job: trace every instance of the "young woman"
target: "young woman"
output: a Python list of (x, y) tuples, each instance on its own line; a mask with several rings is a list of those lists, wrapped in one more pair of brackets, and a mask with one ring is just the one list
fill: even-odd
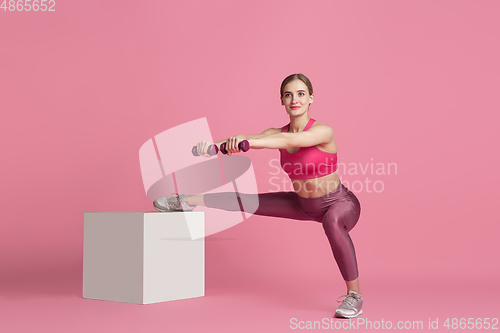
[[(360, 215), (360, 203), (354, 194), (340, 182), (337, 170), (337, 147), (330, 127), (309, 117), (309, 107), (314, 99), (312, 84), (304, 74), (292, 74), (284, 79), (280, 88), (281, 102), (289, 116), (291, 123), (280, 128), (270, 128), (258, 135), (237, 135), (222, 141), (215, 143), (218, 147), (225, 141), (228, 155), (239, 152), (238, 143), (247, 139), (251, 149), (280, 149), (281, 165), (292, 181), (294, 192), (276, 192), (253, 194), (238, 193), (241, 201), (258, 202), (258, 207), (252, 214), (302, 220), (312, 220), (322, 223), (326, 235), (347, 288), (347, 295), (339, 296), (345, 298), (334, 314), (338, 317), (353, 318), (362, 313), (363, 300), (361, 296), (355, 250), (348, 232), (356, 225)], [(154, 201), (154, 207), (160, 211), (191, 211), (198, 205), (232, 211), (240, 211), (240, 205), (234, 206), (234, 200), (228, 200), (235, 194), (222, 192), (200, 195), (180, 195), (160, 198)], [(211, 157), (206, 152), (211, 143), (205, 141), (197, 144), (197, 151), (200, 156)]]

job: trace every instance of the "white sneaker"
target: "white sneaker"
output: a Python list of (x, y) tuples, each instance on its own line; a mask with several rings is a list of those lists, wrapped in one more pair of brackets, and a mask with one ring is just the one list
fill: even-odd
[(176, 195), (172, 195), (169, 197), (162, 197), (154, 201), (153, 204), (156, 210), (164, 212), (179, 211), (192, 211), (197, 205), (191, 205), (187, 204), (186, 199), (186, 195), (184, 194), (179, 195), (176, 193), (171, 193)]
[[(338, 297), (345, 297), (343, 300), (341, 305), (336, 309), (335, 316), (345, 318), (352, 318), (356, 317), (362, 313), (363, 300), (360, 294), (354, 291), (350, 290), (347, 295), (343, 295)], [(338, 300), (337, 298), (337, 302), (341, 302)]]

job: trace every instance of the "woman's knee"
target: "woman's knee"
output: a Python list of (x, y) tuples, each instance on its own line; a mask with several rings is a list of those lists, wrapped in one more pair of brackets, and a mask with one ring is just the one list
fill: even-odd
[(349, 231), (356, 225), (360, 215), (359, 205), (357, 205), (353, 202), (345, 201), (333, 205), (325, 214), (323, 218), (322, 223), (324, 228), (329, 230), (332, 232), (345, 230)]
[(331, 213), (327, 212), (323, 218), (322, 220), (322, 224), (323, 228), (327, 234), (328, 235), (334, 236), (340, 232), (344, 227), (342, 222), (338, 217)]

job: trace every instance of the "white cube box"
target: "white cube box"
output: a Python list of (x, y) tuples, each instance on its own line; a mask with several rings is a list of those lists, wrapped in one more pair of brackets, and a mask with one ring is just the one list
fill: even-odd
[(143, 211), (139, 212), (84, 212), (83, 267), (83, 298), (143, 304), (205, 296), (205, 269), (204, 212), (160, 212)]

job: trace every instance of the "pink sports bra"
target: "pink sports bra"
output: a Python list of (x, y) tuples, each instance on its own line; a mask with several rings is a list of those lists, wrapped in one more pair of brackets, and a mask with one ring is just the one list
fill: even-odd
[[(282, 169), (287, 173), (290, 178), (295, 179), (307, 179), (325, 176), (334, 172), (337, 170), (337, 153), (327, 153), (314, 146), (309, 147), (301, 147), (296, 153), (290, 153), (285, 149), (280, 149), (281, 165)], [(308, 130), (313, 124), (315, 120), (311, 118), (304, 129), (304, 131)], [(291, 123), (289, 123), (282, 132), (287, 132)]]

